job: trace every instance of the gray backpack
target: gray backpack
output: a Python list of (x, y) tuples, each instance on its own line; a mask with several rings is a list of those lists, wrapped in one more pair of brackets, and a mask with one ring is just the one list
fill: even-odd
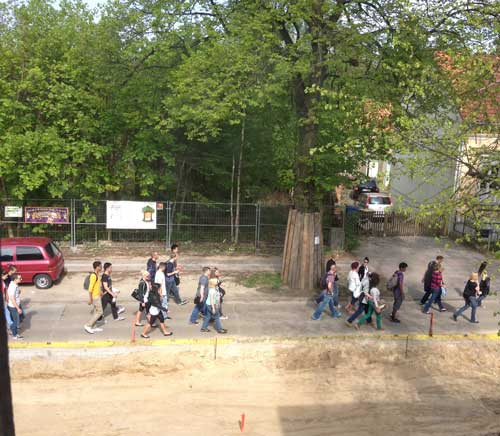
[(388, 290), (392, 291), (398, 284), (398, 276), (396, 271), (387, 282), (386, 286)]
[(87, 291), (89, 291), (90, 283), (90, 278), (92, 274), (95, 274), (95, 272), (90, 272), (85, 278), (83, 284), (83, 289)]

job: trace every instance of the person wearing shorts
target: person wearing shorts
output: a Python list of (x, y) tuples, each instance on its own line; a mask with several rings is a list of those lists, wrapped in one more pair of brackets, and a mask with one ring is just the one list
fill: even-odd
[(163, 316), (162, 309), (161, 298), (159, 288), (157, 285), (152, 285), (151, 290), (149, 293), (149, 301), (150, 305), (149, 310), (149, 322), (145, 327), (141, 336), (141, 337), (146, 339), (150, 338), (148, 334), (158, 320), (160, 323), (160, 327), (164, 336), (171, 336), (174, 332), (168, 332), (164, 322), (165, 322), (165, 317)]

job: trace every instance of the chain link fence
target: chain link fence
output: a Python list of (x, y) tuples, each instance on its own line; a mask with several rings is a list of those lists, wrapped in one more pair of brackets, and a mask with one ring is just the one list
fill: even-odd
[[(256, 249), (282, 247), (284, 242), (289, 208), (285, 206), (264, 206), (257, 204), (240, 204), (238, 220), (236, 218), (236, 204), (222, 203), (178, 202), (156, 201), (156, 229), (148, 230), (119, 230), (107, 228), (107, 209), (105, 199), (93, 202), (73, 199), (63, 200), (29, 199), (23, 201), (8, 199), (0, 207), (0, 237), (23, 237), (42, 236), (49, 237), (63, 245), (70, 246), (107, 243), (164, 244), (168, 247), (175, 242), (231, 244), (237, 240), (240, 244), (253, 245)], [(68, 208), (68, 224), (34, 224), (25, 222), (25, 216), (9, 217), (5, 209), (13, 206), (25, 208), (32, 207)]]

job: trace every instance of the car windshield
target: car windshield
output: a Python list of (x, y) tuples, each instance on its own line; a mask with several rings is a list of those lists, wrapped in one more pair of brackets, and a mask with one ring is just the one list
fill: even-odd
[(375, 205), (390, 205), (391, 203), (391, 201), (389, 197), (370, 197), (370, 204)]
[(53, 243), (50, 243), (45, 246), (45, 249), (49, 256), (51, 258), (55, 257), (55, 256), (60, 254), (60, 251), (57, 246)]

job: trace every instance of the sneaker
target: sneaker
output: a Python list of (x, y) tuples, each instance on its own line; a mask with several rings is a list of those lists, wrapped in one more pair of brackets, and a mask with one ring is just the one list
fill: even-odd
[(195, 325), (199, 324), (199, 321), (193, 321), (195, 322), (191, 321), (190, 320), (189, 324)]
[(101, 332), (104, 330), (101, 328), (94, 328), (94, 330), (93, 328), (94, 332)]
[(186, 305), (187, 304), (187, 300), (183, 300), (178, 304), (181, 305)]
[(311, 320), (317, 321), (321, 318), (315, 318), (311, 316)]
[(432, 312), (429, 311), (427, 311), (422, 313), (426, 314), (430, 314)]
[(351, 323), (347, 320), (346, 319), (345, 323), (348, 327), (352, 327), (352, 323)]
[(216, 332), (220, 334), (225, 334), (227, 333), (227, 329), (221, 329)]
[(84, 328), (86, 332), (90, 334), (94, 334), (95, 332), (96, 331), (92, 328), (86, 325), (85, 324)]
[(173, 333), (171, 330), (170, 332), (164, 333), (163, 332), (163, 336), (172, 336), (173, 334)]
[(23, 336), (18, 334), (19, 335), (13, 336), (14, 341), (15, 340), (19, 340), (23, 339)]
[(402, 322), (398, 319), (391, 316), (390, 318), (391, 322), (395, 323), (399, 323)]
[(470, 322), (475, 324), (479, 324), (479, 321), (475, 320), (477, 321), (470, 321)]
[(108, 320), (104, 319), (100, 319), (102, 320), (99, 320), (95, 323), (98, 324), (107, 324)]
[(442, 308), (441, 307), (440, 312), (445, 312), (448, 310), (446, 308)]
[(173, 319), (169, 316), (165, 316), (167, 317), (164, 319), (171, 320)]
[(202, 327), (201, 332), (210, 332), (210, 330), (208, 329), (203, 329)]
[(336, 319), (337, 319), (342, 317), (342, 313), (338, 312), (340, 313), (337, 313), (337, 314), (332, 317)]
[(151, 337), (148, 335), (141, 334), (140, 336), (145, 339), (149, 339)]
[(125, 318), (120, 316), (121, 317), (119, 317), (113, 320), (116, 321), (121, 321), (125, 320)]
[(228, 320), (228, 316), (223, 315), (219, 317), (221, 318), (219, 319), (224, 320)]
[(120, 314), (124, 312), (125, 312), (126, 309), (122, 306), (120, 306), (117, 313)]

